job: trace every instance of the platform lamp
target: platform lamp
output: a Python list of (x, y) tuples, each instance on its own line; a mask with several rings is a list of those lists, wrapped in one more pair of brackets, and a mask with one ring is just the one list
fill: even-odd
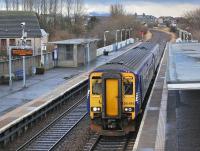
[(116, 52), (118, 49), (118, 32), (120, 32), (120, 30), (116, 30)]
[(106, 33), (109, 33), (109, 31), (104, 31), (104, 48), (106, 45)]
[(122, 32), (126, 29), (121, 29), (121, 43), (123, 39), (123, 33)]
[[(21, 39), (22, 43), (22, 47), (26, 47), (26, 44), (27, 32), (25, 32), (25, 27), (26, 23), (24, 22), (23, 22), (20, 24), (22, 28), (22, 35)], [(25, 68), (26, 70), (25, 63), (25, 56), (23, 56), (23, 87), (26, 87), (26, 71)]]

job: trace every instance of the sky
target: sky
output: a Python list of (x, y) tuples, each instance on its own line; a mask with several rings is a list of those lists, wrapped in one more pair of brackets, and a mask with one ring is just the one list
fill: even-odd
[(108, 13), (110, 4), (114, 4), (117, 2), (123, 4), (127, 13), (133, 13), (142, 14), (144, 13), (149, 15), (153, 15), (157, 17), (162, 16), (169, 16), (178, 17), (182, 16), (187, 12), (193, 10), (197, 8), (200, 8), (200, 0), (85, 0), (86, 8), (86, 9), (88, 13), (93, 12), (104, 13)]

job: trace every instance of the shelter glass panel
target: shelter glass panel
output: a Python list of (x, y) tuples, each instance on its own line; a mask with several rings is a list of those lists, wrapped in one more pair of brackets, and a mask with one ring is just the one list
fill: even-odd
[(73, 60), (73, 45), (66, 45), (66, 60)]

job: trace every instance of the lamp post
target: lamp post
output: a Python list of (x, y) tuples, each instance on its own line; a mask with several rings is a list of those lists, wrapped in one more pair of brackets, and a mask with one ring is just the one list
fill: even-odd
[[(26, 46), (26, 41), (27, 33), (23, 30), (25, 30), (25, 24), (26, 26), (25, 22), (22, 22), (21, 24), (22, 30), (22, 34), (21, 41), (22, 39), (22, 44), (21, 44), (23, 48)], [(23, 56), (23, 87), (26, 87), (26, 71), (25, 68), (26, 70), (25, 63), (25, 56)]]
[(106, 33), (109, 33), (109, 31), (104, 31), (104, 48), (106, 45)]
[(122, 32), (126, 29), (121, 29), (121, 43), (123, 40), (123, 35)]
[(127, 46), (127, 29), (125, 29), (125, 40)]
[(131, 31), (133, 31), (133, 28), (130, 28), (129, 31), (129, 40), (131, 36)]
[(120, 30), (116, 30), (116, 52), (118, 49), (118, 32), (120, 32)]

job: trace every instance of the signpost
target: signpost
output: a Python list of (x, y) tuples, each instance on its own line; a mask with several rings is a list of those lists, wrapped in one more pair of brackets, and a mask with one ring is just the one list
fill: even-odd
[(21, 45), (19, 46), (9, 46), (9, 85), (11, 90), (12, 88), (12, 56), (22, 56), (23, 58), (23, 87), (26, 87), (26, 79), (25, 62), (25, 56), (31, 56), (33, 55), (33, 51), (31, 47), (27, 47), (26, 44), (27, 32), (25, 32), (25, 22), (23, 22), (20, 24), (22, 28), (22, 30)]
[(9, 85), (11, 90), (12, 84), (12, 56), (16, 56), (23, 57), (23, 87), (26, 87), (26, 76), (25, 72), (26, 74), (25, 69), (25, 56), (31, 56), (33, 55), (33, 51), (31, 47), (17, 46), (9, 46)]

